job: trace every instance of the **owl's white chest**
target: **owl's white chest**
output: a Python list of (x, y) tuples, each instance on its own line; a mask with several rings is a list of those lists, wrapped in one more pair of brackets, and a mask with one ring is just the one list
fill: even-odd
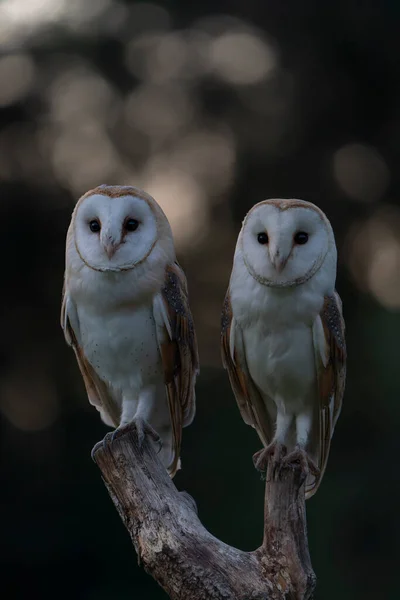
[(152, 305), (140, 306), (135, 308), (101, 311), (97, 311), (88, 306), (78, 306), (78, 313), (82, 346), (86, 357), (102, 379), (110, 383), (112, 387), (125, 395), (135, 396), (143, 387), (149, 384), (158, 383), (162, 380), (162, 369), (160, 355), (156, 337), (156, 328), (153, 316)]
[(316, 277), (303, 285), (283, 290), (261, 285), (242, 269), (238, 277), (234, 271), (230, 284), (232, 308), (235, 319), (240, 327), (243, 337), (245, 357), (251, 376), (258, 387), (266, 396), (274, 401), (277, 407), (285, 411), (297, 413), (314, 402), (317, 394), (317, 375), (313, 335), (313, 325), (322, 308), (324, 299), (324, 291)]
[(279, 408), (283, 403), (286, 411), (297, 412), (300, 408), (313, 402), (316, 394), (316, 374), (312, 333), (311, 328), (303, 324), (293, 325), (286, 328), (274, 328), (273, 324), (269, 325), (262, 322), (255, 322), (243, 331), (246, 359), (251, 376), (259, 388), (265, 395), (274, 400)]

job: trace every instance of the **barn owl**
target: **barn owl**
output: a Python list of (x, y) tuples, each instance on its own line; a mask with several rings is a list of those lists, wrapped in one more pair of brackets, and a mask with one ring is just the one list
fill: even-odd
[(335, 289), (337, 252), (332, 228), (325, 214), (313, 204), (300, 200), (270, 199), (255, 205), (245, 217), (236, 247), (231, 277), (223, 308), (221, 342), (223, 363), (228, 372), (232, 388), (244, 421), (255, 428), (265, 448), (254, 456), (255, 467), (265, 471), (269, 460), (274, 464), (287, 451), (285, 461), (300, 461), (306, 473), (306, 499), (317, 491), (326, 466), (333, 431), (341, 409), (345, 380), (346, 361), (345, 330), (341, 301)]
[(66, 265), (61, 316), (61, 323), (67, 342), (73, 347), (89, 400), (99, 411), (103, 422), (115, 428), (121, 428), (134, 421), (141, 443), (146, 433), (156, 442), (161, 442), (160, 457), (171, 476), (180, 468), (181, 429), (191, 423), (195, 413), (195, 380), (199, 370), (196, 336), (188, 301), (188, 293), (185, 275), (176, 260), (171, 228), (163, 211), (150, 195), (133, 187), (101, 185), (82, 196), (74, 209), (66, 240)]

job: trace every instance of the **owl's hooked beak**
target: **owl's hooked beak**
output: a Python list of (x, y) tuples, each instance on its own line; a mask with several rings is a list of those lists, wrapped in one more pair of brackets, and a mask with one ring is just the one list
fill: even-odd
[(289, 256), (290, 255), (284, 255), (280, 253), (280, 252), (278, 247), (275, 251), (270, 252), (270, 258), (273, 265), (276, 271), (280, 274), (283, 270), (287, 263)]
[(103, 245), (104, 249), (109, 259), (111, 259), (120, 246), (121, 244), (112, 237), (110, 236), (109, 236), (104, 240)]

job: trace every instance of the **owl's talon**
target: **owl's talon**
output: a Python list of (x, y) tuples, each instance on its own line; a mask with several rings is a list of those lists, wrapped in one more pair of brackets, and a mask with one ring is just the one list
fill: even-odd
[(255, 468), (262, 473), (265, 473), (267, 470), (268, 462), (270, 454), (267, 451), (269, 447), (267, 448), (263, 448), (255, 453), (252, 458), (253, 459), (253, 463)]
[(104, 444), (104, 440), (101, 440), (94, 445), (91, 451), (91, 456), (92, 460), (96, 463), (97, 462), (95, 456), (96, 453), (101, 446), (102, 448)]
[(111, 432), (108, 432), (102, 440), (96, 443), (91, 452), (91, 457), (94, 462), (96, 462), (95, 455), (97, 451), (101, 448), (104, 450), (114, 442), (117, 438), (122, 436), (130, 430), (134, 429), (137, 435), (139, 448), (141, 448), (143, 444), (146, 435), (149, 435), (154, 442), (158, 445), (157, 454), (162, 450), (162, 442), (160, 437), (151, 425), (144, 419), (140, 417), (138, 417), (126, 424), (121, 425)]
[(91, 452), (91, 456), (92, 460), (96, 463), (96, 460), (95, 455), (100, 448), (104, 450), (106, 449), (110, 442), (111, 444), (113, 440), (113, 436), (116, 430), (113, 432), (108, 432), (102, 440), (96, 443), (93, 447)]
[(118, 438), (129, 432), (132, 428), (132, 423), (123, 423), (125, 424), (120, 424), (116, 429), (111, 432), (107, 433), (104, 439), (108, 438), (109, 436), (110, 440), (110, 444), (112, 443)]
[[(121, 431), (122, 428), (118, 427), (112, 432), (111, 433), (110, 440), (110, 444), (112, 444), (118, 436), (119, 437), (120, 437)], [(107, 435), (109, 435), (108, 433)]]
[(321, 472), (315, 463), (307, 454), (305, 450), (302, 447), (298, 446), (284, 458), (284, 464), (288, 465), (299, 466), (305, 476), (312, 474), (316, 478), (320, 477)]
[(161, 450), (162, 445), (161, 438), (150, 424), (146, 420), (141, 417), (137, 417), (133, 419), (132, 424), (135, 426), (137, 434), (139, 448), (141, 448), (144, 442), (146, 435), (148, 435), (155, 443), (160, 445), (158, 452)]
[(268, 472), (268, 467), (270, 463), (272, 468), (270, 472), (272, 474), (275, 470), (281, 461), (283, 456), (286, 452), (286, 447), (276, 441), (273, 441), (266, 447), (257, 452), (253, 456), (253, 462), (256, 469), (261, 472), (265, 478)]
[(150, 424), (146, 420), (141, 417), (136, 417), (131, 421), (127, 423), (121, 425), (111, 433), (111, 443), (118, 437), (119, 437), (130, 431), (135, 431), (138, 441), (138, 445), (141, 449), (146, 435), (149, 435), (154, 441), (156, 443), (160, 445), (160, 449), (157, 451), (160, 451), (162, 446), (161, 438)]

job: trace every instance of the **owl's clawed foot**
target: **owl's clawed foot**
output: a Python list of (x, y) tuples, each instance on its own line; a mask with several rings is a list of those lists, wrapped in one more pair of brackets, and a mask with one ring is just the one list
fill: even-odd
[(96, 462), (95, 455), (97, 451), (101, 448), (105, 450), (112, 444), (117, 437), (119, 437), (125, 433), (130, 429), (129, 424), (124, 426), (120, 426), (113, 431), (107, 433), (103, 439), (97, 443), (96, 443), (91, 452), (91, 457), (94, 462)]
[(146, 435), (150, 437), (158, 446), (158, 451), (159, 453), (162, 447), (162, 442), (160, 437), (154, 429), (144, 418), (140, 417), (135, 417), (129, 425), (135, 426), (138, 440), (138, 444), (139, 448), (142, 448)]
[(110, 446), (117, 438), (122, 436), (130, 431), (135, 431), (138, 441), (139, 448), (142, 447), (146, 434), (159, 446), (157, 452), (160, 452), (162, 445), (161, 438), (146, 420), (140, 417), (136, 417), (130, 423), (123, 423), (113, 431), (106, 434), (103, 440), (95, 444), (91, 452), (92, 461), (96, 462), (95, 455), (97, 451), (101, 448), (104, 450)]
[(107, 448), (109, 443), (113, 440), (113, 436), (115, 432), (115, 431), (111, 432), (108, 432), (102, 440), (96, 443), (92, 449), (91, 453), (91, 457), (94, 462), (96, 462), (95, 455), (100, 448), (104, 450)]
[(253, 461), (255, 468), (259, 471), (265, 476), (268, 471), (268, 466), (271, 465), (270, 473), (272, 474), (278, 466), (282, 460), (282, 458), (286, 453), (286, 447), (278, 442), (277, 441), (273, 441), (266, 447), (257, 452), (253, 456)]
[(283, 463), (286, 465), (291, 465), (296, 466), (300, 468), (305, 477), (311, 473), (317, 479), (320, 475), (320, 470), (312, 459), (311, 459), (303, 448), (299, 446), (295, 446), (297, 447), (285, 457)]

